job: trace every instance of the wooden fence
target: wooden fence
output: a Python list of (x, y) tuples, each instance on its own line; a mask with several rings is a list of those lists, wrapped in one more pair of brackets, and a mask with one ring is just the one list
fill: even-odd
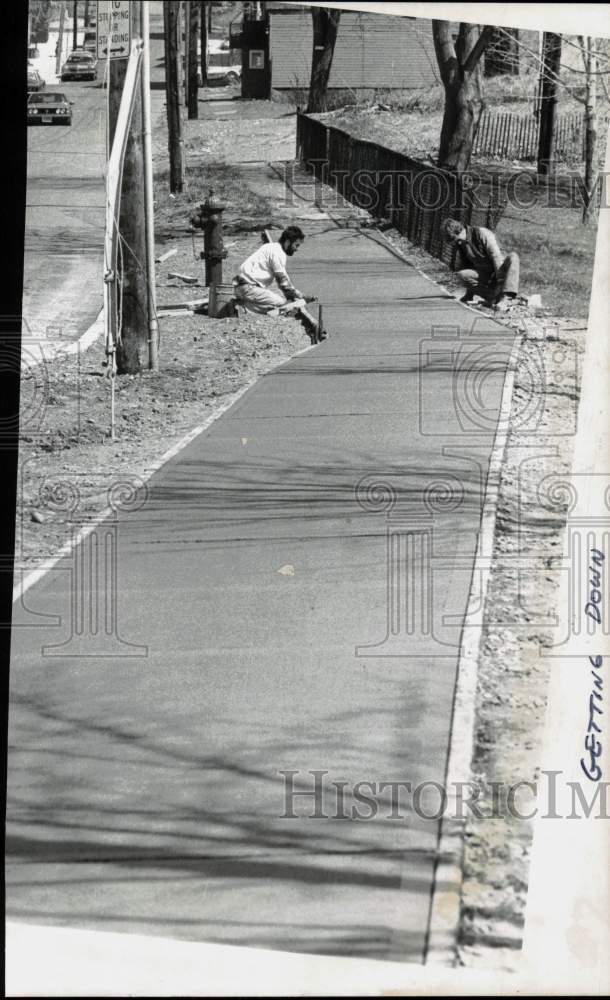
[[(537, 157), (539, 133), (539, 117), (532, 115), (521, 115), (505, 112), (484, 111), (481, 117), (473, 148), (473, 154), (511, 159), (536, 161)], [(558, 162), (579, 163), (584, 159), (584, 115), (578, 111), (557, 116), (555, 125), (554, 144), (554, 157)]]
[(452, 264), (453, 252), (441, 236), (440, 226), (444, 218), (458, 218), (465, 224), (484, 226), (494, 230), (506, 206), (506, 187), (501, 177), (470, 172), (462, 178), (369, 141), (357, 139), (341, 129), (330, 126), (299, 111), (297, 115), (297, 158), (322, 182), (334, 187), (346, 200), (378, 217), (386, 219), (412, 242), (448, 263)]

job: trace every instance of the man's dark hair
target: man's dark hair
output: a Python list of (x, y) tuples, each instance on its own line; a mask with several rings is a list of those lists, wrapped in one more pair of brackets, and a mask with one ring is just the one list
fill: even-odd
[(303, 241), (305, 238), (303, 231), (297, 225), (290, 225), (281, 234), (279, 242), (282, 243), (286, 240), (290, 241), (299, 240)]
[(464, 228), (463, 223), (451, 218), (443, 220), (440, 228), (442, 237), (450, 239), (458, 237)]

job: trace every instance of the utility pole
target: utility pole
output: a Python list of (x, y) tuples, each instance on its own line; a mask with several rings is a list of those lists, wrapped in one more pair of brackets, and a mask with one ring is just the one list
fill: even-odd
[(183, 82), (184, 94), (184, 104), (188, 109), (189, 103), (189, 95), (190, 73), (189, 63), (190, 51), (189, 34), (190, 36), (190, 17), (189, 13), (190, 3), (186, 0), (181, 5), (182, 11), (184, 42), (184, 56), (183, 60), (184, 70), (184, 78)]
[(65, 0), (62, 0), (60, 11), (58, 37), (56, 51), (56, 75), (59, 76), (61, 70), (61, 66), (63, 45), (63, 39), (65, 19)]
[(198, 0), (189, 0), (187, 5), (189, 26), (188, 35), (188, 62), (187, 97), (188, 119), (198, 119), (198, 67), (197, 63), (199, 30), (199, 16), (200, 10)]
[(537, 169), (539, 174), (548, 175), (554, 172), (554, 138), (557, 102), (557, 81), (559, 76), (562, 44), (562, 36), (551, 32), (545, 32), (543, 39), (543, 49), (540, 84), (540, 125), (538, 151), (538, 164)]
[(77, 48), (78, 40), (77, 42), (78, 32), (78, 4), (77, 0), (74, 0), (73, 5), (73, 39), (72, 46), (73, 50)]
[(84, 24), (85, 28), (89, 26), (89, 0), (85, 0), (84, 13)]
[[(121, 283), (117, 299), (122, 303), (120, 321), (120, 340), (117, 346), (117, 369), (119, 373), (137, 373), (149, 366), (149, 299), (146, 264), (147, 255), (142, 112), (142, 91), (137, 87), (123, 167), (119, 219), (120, 242), (117, 266), (117, 281)], [(114, 137), (128, 61), (127, 57), (110, 59), (108, 99), (110, 146)], [(131, 38), (142, 38), (142, 2), (131, 2), (130, 9)]]
[(168, 126), (168, 137), (170, 172), (170, 193), (177, 193), (183, 191), (184, 176), (181, 108), (179, 78), (179, 67), (180, 57), (178, 41), (179, 15), (180, 4), (174, 0), (164, 0), (163, 8), (164, 16), (165, 75), (166, 81), (166, 103)]
[(586, 40), (586, 51), (583, 51), (583, 59), (585, 63), (586, 73), (585, 122), (585, 194), (582, 219), (583, 223), (587, 223), (595, 206), (593, 199), (596, 178), (595, 159), (595, 153), (597, 141), (597, 43), (595, 38), (588, 36)]
[(205, 0), (200, 0), (200, 36), (201, 68), (201, 77), (202, 85), (206, 87), (208, 80), (208, 32), (207, 9), (209, 5)]
[(177, 38), (178, 66), (178, 84), (179, 94), (182, 95), (184, 86), (184, 72), (185, 68), (184, 63), (185, 58), (184, 53), (184, 17), (183, 19), (184, 7), (183, 0), (178, 0), (177, 6), (178, 10), (177, 19)]
[(146, 263), (149, 323), (149, 368), (158, 371), (159, 330), (156, 305), (155, 251), (154, 226), (154, 199), (152, 153), (152, 124), (150, 88), (150, 5), (148, 0), (143, 0), (141, 5), (142, 15), (142, 39), (144, 48), (141, 78), (143, 121), (144, 185), (146, 252)]

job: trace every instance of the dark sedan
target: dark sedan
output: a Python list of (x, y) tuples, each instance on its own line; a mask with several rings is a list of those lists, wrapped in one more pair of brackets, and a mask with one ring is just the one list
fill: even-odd
[(62, 92), (45, 92), (43, 93), (34, 93), (29, 96), (27, 104), (27, 124), (53, 125), (55, 124), (72, 125), (72, 102), (67, 99)]
[(45, 88), (45, 82), (41, 75), (35, 68), (28, 66), (27, 73), (27, 86), (28, 92), (37, 92)]

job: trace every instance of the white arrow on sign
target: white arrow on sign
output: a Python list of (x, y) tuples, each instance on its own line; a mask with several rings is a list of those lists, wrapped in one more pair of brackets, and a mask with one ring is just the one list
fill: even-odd
[(129, 0), (98, 0), (96, 29), (97, 35), (97, 53), (98, 59), (109, 59), (127, 58), (131, 45), (131, 30), (130, 5)]

